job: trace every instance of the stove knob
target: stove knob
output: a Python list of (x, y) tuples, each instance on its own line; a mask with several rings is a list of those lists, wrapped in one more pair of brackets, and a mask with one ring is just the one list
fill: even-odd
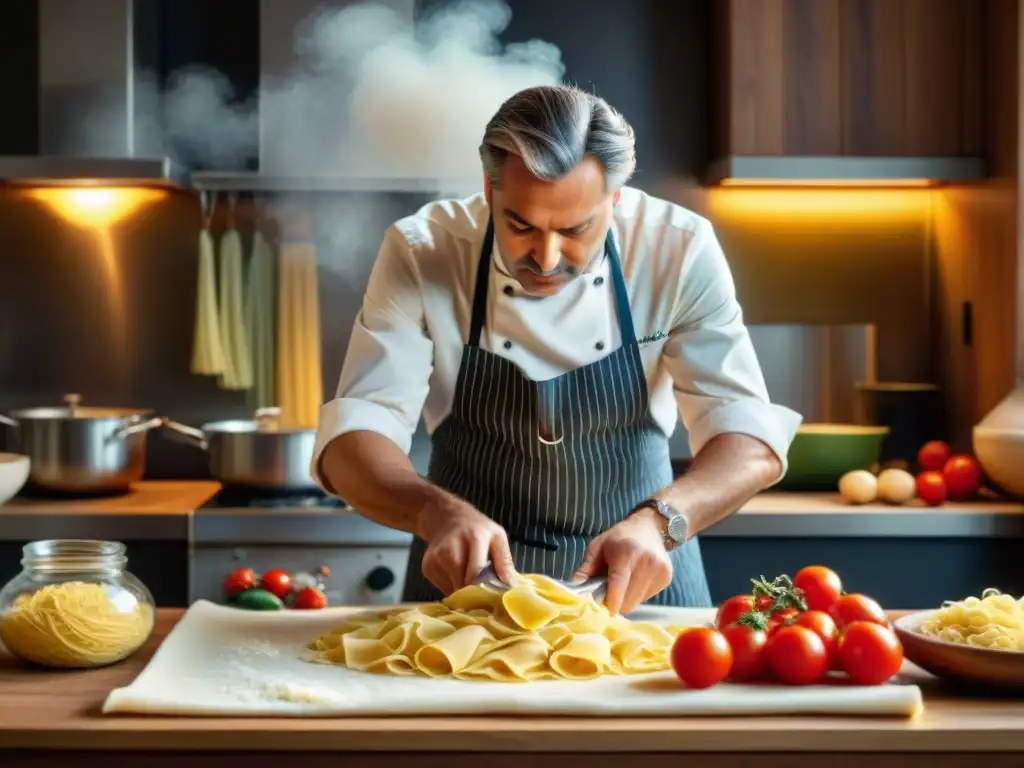
[(391, 569), (385, 566), (379, 566), (370, 571), (365, 580), (366, 586), (371, 590), (377, 592), (383, 591), (389, 588), (395, 581), (395, 574)]

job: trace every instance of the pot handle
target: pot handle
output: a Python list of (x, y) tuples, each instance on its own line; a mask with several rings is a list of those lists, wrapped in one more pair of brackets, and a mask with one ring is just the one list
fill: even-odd
[(202, 431), (186, 425), (181, 424), (165, 418), (161, 420), (162, 426), (170, 430), (171, 435), (183, 439), (183, 441), (193, 445), (204, 451), (208, 449), (208, 442), (205, 435)]
[(257, 428), (261, 431), (274, 431), (280, 428), (280, 419), (282, 411), (280, 407), (268, 407), (255, 410), (254, 418)]
[(124, 439), (133, 435), (146, 432), (163, 425), (165, 420), (159, 417), (155, 417), (148, 420), (142, 421), (133, 420), (117, 429), (107, 438), (108, 442), (112, 442)]
[(20, 429), (20, 423), (16, 420), (2, 414), (0, 414), (0, 424), (8, 426), (14, 429)]

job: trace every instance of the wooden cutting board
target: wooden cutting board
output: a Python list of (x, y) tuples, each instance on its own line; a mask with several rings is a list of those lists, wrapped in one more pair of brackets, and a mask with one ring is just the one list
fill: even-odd
[[(832, 714), (912, 717), (922, 710), (921, 690), (915, 685), (852, 686), (840, 683), (801, 687), (721, 684), (706, 690), (687, 690), (671, 672), (629, 676), (607, 676), (591, 681), (550, 681), (521, 684), (488, 683), (375, 675), (310, 663), (300, 657), (305, 644), (361, 608), (338, 608), (312, 612), (250, 612), (202, 601), (194, 603), (132, 685), (110, 692), (103, 712), (220, 716), (320, 716), (502, 714), (619, 716)], [(630, 618), (667, 624), (698, 625), (711, 620), (711, 611), (687, 609), (645, 609)]]

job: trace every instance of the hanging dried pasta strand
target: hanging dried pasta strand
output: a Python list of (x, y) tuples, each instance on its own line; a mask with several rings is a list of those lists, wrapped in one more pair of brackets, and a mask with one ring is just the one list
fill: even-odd
[(198, 258), (195, 325), (192, 356), (190, 369), (193, 374), (215, 376), (223, 374), (225, 366), (224, 352), (222, 347), (218, 316), (215, 256), (213, 238), (205, 225), (199, 232), (198, 241)]
[(301, 427), (315, 428), (318, 423), (320, 406), (323, 400), (320, 317), (317, 252), (314, 244), (310, 243), (304, 251), (303, 272), (303, 310), (304, 358), (302, 365), (305, 372), (305, 387), (303, 395)]

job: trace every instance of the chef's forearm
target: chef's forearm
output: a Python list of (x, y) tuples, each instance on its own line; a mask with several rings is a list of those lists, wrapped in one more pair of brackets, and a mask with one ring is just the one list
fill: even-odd
[(338, 436), (328, 444), (321, 458), (320, 473), (330, 487), (362, 515), (383, 525), (420, 535), (421, 520), (425, 509), (457, 503), (455, 498), (419, 475), (406, 454), (391, 439), (372, 431), (355, 431)]
[(756, 494), (777, 480), (781, 471), (781, 464), (777, 456), (766, 444), (755, 438), (740, 433), (727, 433), (716, 436), (705, 445), (694, 459), (688, 472), (679, 478), (669, 487), (655, 495), (687, 517), (693, 534), (709, 527), (734, 513)]

